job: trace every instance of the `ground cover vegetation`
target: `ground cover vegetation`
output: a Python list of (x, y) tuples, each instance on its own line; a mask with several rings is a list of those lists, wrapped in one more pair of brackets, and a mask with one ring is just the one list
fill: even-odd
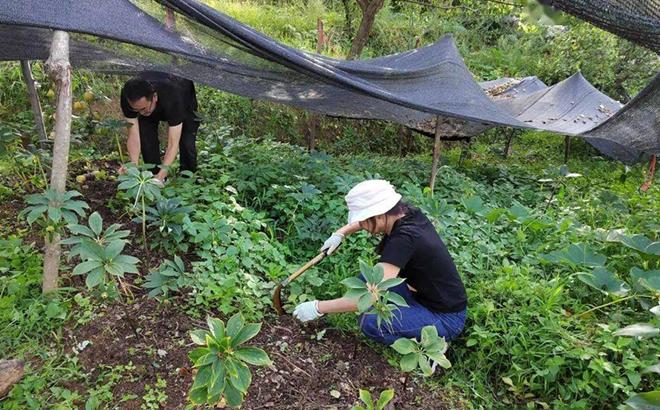
[[(379, 122), (322, 119), (316, 152), (305, 150), (308, 113), (199, 88), (203, 122), (198, 141), (200, 170), (193, 176), (174, 177), (163, 189), (150, 183), (149, 171), (137, 168), (117, 179), (116, 168), (126, 161), (116, 99), (122, 79), (76, 71), (71, 173), (67, 193), (59, 199), (47, 189), (50, 155), (37, 142), (18, 64), (2, 63), (0, 86), (0, 350), (4, 357), (26, 360), (26, 376), (0, 403), (3, 408), (180, 408), (206, 402), (246, 408), (350, 408), (384, 408), (389, 401), (396, 408), (613, 408), (625, 402), (633, 408), (655, 398), (638, 393), (657, 390), (660, 285), (659, 188), (654, 184), (647, 193), (637, 190), (646, 174), (644, 166), (627, 167), (602, 158), (586, 144), (576, 140), (569, 163), (563, 167), (561, 138), (545, 133), (518, 133), (511, 157), (503, 159), (504, 132), (495, 130), (469, 144), (446, 144), (434, 194), (429, 191), (430, 144), (426, 137), (401, 138), (399, 127)], [(449, 346), (429, 328), (419, 342), (401, 338), (391, 349), (373, 345), (360, 336), (354, 314), (330, 316), (304, 327), (288, 317), (274, 318), (270, 297), (275, 284), (316, 254), (326, 236), (346, 221), (343, 196), (358, 181), (375, 177), (389, 179), (411, 204), (421, 208), (441, 233), (464, 280), (470, 301), (467, 330)], [(625, 102), (660, 68), (650, 53), (569, 17), (560, 17), (567, 31), (538, 23), (533, 10), (488, 2), (431, 2), (428, 6), (391, 0), (378, 15), (363, 57), (400, 51), (452, 32), (471, 70), (479, 80), (536, 74), (549, 85), (579, 70), (598, 88)], [(303, 301), (351, 294), (362, 298), (361, 310), (380, 313), (385, 323), (400, 303), (376, 268), (375, 240), (364, 233), (348, 237), (338, 251), (285, 288), (285, 310)], [(337, 57), (346, 55), (360, 15), (353, 2), (254, 1), (209, 3), (292, 46), (316, 50), (316, 18), (321, 17), (332, 40), (323, 51)], [(59, 234), (66, 239), (60, 291), (48, 297), (41, 296), (42, 256), (40, 250), (46, 236)], [(48, 80), (35, 64), (47, 126), (51, 130), (54, 103)], [(350, 280), (362, 271), (372, 287)]]

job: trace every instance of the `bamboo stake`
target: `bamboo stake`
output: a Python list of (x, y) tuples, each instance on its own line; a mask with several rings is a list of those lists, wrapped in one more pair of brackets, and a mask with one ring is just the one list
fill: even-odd
[(39, 136), (39, 142), (42, 149), (46, 149), (47, 140), (47, 136), (44, 123), (42, 109), (36, 88), (34, 79), (31, 71), (30, 62), (26, 60), (21, 60), (21, 67), (23, 76), (27, 87), (29, 99), (33, 113), (36, 129)]
[[(50, 56), (46, 63), (47, 68), (56, 85), (57, 91), (57, 102), (55, 128), (55, 136), (50, 187), (59, 192), (65, 192), (70, 142), (72, 107), (71, 78), (71, 68), (69, 60), (69, 36), (67, 32), (61, 31), (54, 31), (51, 47)], [(47, 237), (45, 242), (44, 273), (42, 288), (44, 294), (57, 289), (58, 276), (61, 251), (59, 235), (54, 235), (51, 242)]]

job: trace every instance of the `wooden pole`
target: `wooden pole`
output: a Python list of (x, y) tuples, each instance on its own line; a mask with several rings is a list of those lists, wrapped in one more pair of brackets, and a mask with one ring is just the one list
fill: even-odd
[(509, 129), (507, 141), (503, 154), (503, 157), (506, 158), (511, 155), (512, 151), (512, 144), (515, 133), (515, 129)]
[[(50, 188), (63, 193), (66, 189), (71, 129), (72, 105), (71, 78), (71, 68), (69, 60), (69, 36), (67, 32), (61, 31), (54, 31), (49, 58), (45, 64), (56, 85), (57, 91), (57, 100), (55, 130)], [(59, 235), (54, 235), (52, 241), (45, 238), (44, 273), (42, 288), (44, 294), (57, 289), (59, 266), (61, 252)]]
[(435, 137), (433, 155), (432, 169), (431, 174), (430, 183), (431, 195), (433, 195), (435, 182), (438, 170), (438, 165), (440, 157), (440, 147), (441, 149), (440, 142), (440, 117), (437, 115), (436, 120)]
[(571, 141), (570, 136), (565, 136), (565, 140), (564, 143), (565, 147), (564, 154), (564, 164), (567, 164), (570, 155), (571, 145)]
[(44, 123), (41, 104), (40, 103), (33, 76), (31, 70), (29, 61), (25, 60), (21, 60), (21, 66), (22, 72), (27, 88), (30, 102), (33, 113), (36, 129), (39, 136), (39, 142), (42, 149), (46, 149), (47, 140), (47, 136)]

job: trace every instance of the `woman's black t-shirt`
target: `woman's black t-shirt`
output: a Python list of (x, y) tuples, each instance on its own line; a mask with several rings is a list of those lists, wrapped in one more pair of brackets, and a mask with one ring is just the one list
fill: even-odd
[(455, 265), (447, 249), (429, 219), (418, 209), (412, 208), (411, 212), (395, 222), (390, 234), (384, 238), (381, 249), (380, 262), (389, 263), (400, 268), (399, 276), (407, 279), (406, 283), (418, 291), (412, 292), (416, 300), (429, 309), (438, 312), (459, 312), (465, 309), (467, 305), (467, 297), (466, 292)]

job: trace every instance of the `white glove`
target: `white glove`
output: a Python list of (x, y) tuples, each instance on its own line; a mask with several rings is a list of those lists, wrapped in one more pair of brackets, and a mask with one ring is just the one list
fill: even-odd
[(293, 316), (302, 322), (305, 322), (316, 319), (324, 315), (318, 311), (318, 300), (305, 302), (300, 304), (294, 309)]
[(321, 251), (327, 250), (327, 255), (331, 254), (338, 248), (342, 241), (344, 237), (342, 233), (335, 232), (326, 240), (320, 250)]
[(150, 181), (153, 185), (157, 186), (160, 188), (164, 188), (164, 181), (161, 181), (160, 179), (153, 177)]

